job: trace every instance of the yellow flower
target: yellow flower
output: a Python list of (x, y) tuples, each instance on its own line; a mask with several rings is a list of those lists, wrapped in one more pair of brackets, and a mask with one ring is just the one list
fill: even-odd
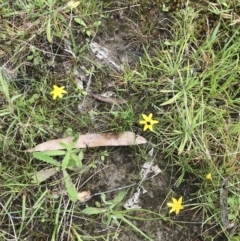
[(158, 121), (152, 119), (152, 115), (153, 116), (151, 112), (149, 115), (149, 116), (144, 115), (146, 114), (142, 114), (142, 116), (144, 120), (139, 121), (140, 124), (144, 125), (144, 129), (142, 130), (146, 131), (148, 129), (151, 131), (153, 131), (153, 125), (158, 123)]
[(80, 1), (75, 2), (73, 1), (69, 1), (67, 4), (68, 7), (72, 8), (76, 8), (80, 3)]
[(68, 93), (64, 90), (65, 86), (59, 87), (55, 85), (53, 85), (53, 90), (49, 93), (53, 95), (53, 99), (54, 101), (57, 97), (62, 98), (62, 94), (64, 93)]
[(178, 214), (182, 208), (183, 210), (184, 208), (182, 205), (182, 196), (178, 199), (180, 200), (178, 200), (174, 198), (172, 198), (173, 203), (172, 201), (172, 203), (167, 203), (168, 206), (172, 208), (169, 213), (171, 213), (175, 211), (176, 214)]
[(212, 177), (211, 173), (210, 173), (206, 175), (206, 179), (212, 181)]

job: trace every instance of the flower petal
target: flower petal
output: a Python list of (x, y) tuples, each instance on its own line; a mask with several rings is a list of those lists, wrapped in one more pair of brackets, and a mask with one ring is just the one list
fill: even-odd
[(173, 208), (168, 212), (171, 213), (175, 211), (175, 208)]
[(151, 131), (153, 131), (153, 125), (148, 125), (148, 129)]
[(145, 131), (149, 128), (147, 124), (145, 124), (144, 127), (143, 131)]
[(144, 125), (148, 123), (144, 120), (140, 120), (142, 121), (139, 121), (139, 123)]
[(173, 205), (173, 203), (167, 203), (167, 206), (172, 207)]
[(151, 125), (159, 123), (159, 121), (155, 120), (151, 120), (151, 124), (153, 124)]
[(148, 116), (144, 114), (143, 114), (142, 115), (143, 118), (146, 122), (148, 118)]

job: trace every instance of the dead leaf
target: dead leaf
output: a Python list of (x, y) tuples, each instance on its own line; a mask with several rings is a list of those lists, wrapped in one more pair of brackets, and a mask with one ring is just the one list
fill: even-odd
[(141, 174), (142, 180), (140, 181), (143, 181), (147, 179), (148, 174), (152, 172), (152, 170), (153, 162), (145, 162), (143, 165), (141, 172)]
[(140, 202), (140, 195), (142, 194), (142, 190), (140, 189), (143, 187), (138, 187), (136, 192), (134, 193), (132, 197), (127, 200), (124, 205), (124, 208), (127, 209), (134, 209), (141, 208), (141, 206), (137, 204)]
[[(127, 131), (122, 133), (117, 134), (113, 133), (98, 134), (94, 133), (90, 134), (80, 135), (78, 140), (74, 148), (100, 147), (101, 146), (123, 146), (136, 145), (143, 144), (147, 143), (147, 140), (141, 136), (136, 135), (132, 132)], [(66, 145), (70, 145), (72, 142), (74, 138), (72, 137), (66, 137), (68, 138), (64, 138), (52, 140), (42, 143), (38, 145), (34, 148), (26, 150), (26, 152), (42, 151), (57, 150), (64, 149), (60, 144), (60, 143), (64, 143)]]
[(50, 195), (51, 193), (52, 198), (57, 199), (59, 199), (60, 196), (58, 191), (49, 191)]
[(5, 56), (7, 53), (4, 51), (0, 49), (0, 56), (1, 58)]
[(100, 101), (113, 104), (123, 104), (127, 102), (124, 100), (114, 98), (110, 97), (106, 97), (99, 94), (88, 93), (89, 95), (95, 98)]
[[(82, 203), (84, 203), (88, 201), (91, 197), (91, 191), (87, 190), (89, 191), (83, 191), (78, 193), (77, 196), (78, 200)], [(56, 191), (49, 191), (52, 196), (54, 199), (58, 199), (61, 195), (67, 195), (67, 194), (66, 190), (58, 190)]]
[[(144, 194), (148, 191), (142, 186), (142, 183), (146, 180), (150, 180), (148, 179), (153, 178), (157, 175), (162, 172), (160, 168), (157, 165), (153, 166), (153, 162), (145, 162), (142, 167), (142, 169), (140, 173), (141, 177), (142, 177), (140, 182), (138, 185), (137, 190), (133, 195), (132, 197), (128, 199), (124, 205), (124, 206), (127, 209), (140, 208), (142, 208), (138, 205), (140, 201), (140, 195)], [(153, 155), (153, 147), (148, 154), (151, 156)], [(154, 175), (148, 178), (148, 174), (152, 172), (154, 172)]]
[(38, 184), (44, 181), (50, 177), (56, 174), (57, 170), (58, 172), (57, 168), (51, 168), (47, 169), (41, 170), (36, 173), (32, 176), (33, 183), (38, 183)]
[(155, 175), (157, 175), (163, 171), (157, 166), (159, 165), (154, 165), (156, 166), (152, 166), (152, 171), (153, 171)]
[(87, 201), (91, 198), (91, 192), (89, 191), (81, 191), (83, 192), (79, 192), (78, 195), (78, 200), (82, 203), (86, 202)]
[(89, 46), (92, 51), (96, 56), (99, 60), (101, 60), (109, 66), (110, 65), (112, 65), (116, 70), (121, 71), (121, 67), (117, 62), (116, 64), (115, 60), (112, 53), (111, 55), (111, 51), (103, 46), (102, 46), (95, 42), (91, 42)]

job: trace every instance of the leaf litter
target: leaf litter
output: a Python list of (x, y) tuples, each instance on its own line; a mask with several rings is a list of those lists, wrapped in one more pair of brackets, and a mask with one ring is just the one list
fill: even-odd
[[(113, 133), (109, 133), (101, 134), (94, 133), (82, 135), (80, 135), (78, 139), (74, 148), (81, 148), (109, 146), (123, 146), (136, 145), (143, 144), (147, 143), (147, 141), (144, 137), (137, 135), (133, 132), (125, 131), (125, 132), (117, 134)], [(44, 151), (57, 150), (64, 149), (64, 147), (60, 144), (62, 143), (66, 145), (70, 145), (75, 137), (65, 137), (67, 138), (62, 138), (48, 141), (37, 145), (36, 147), (26, 150), (26, 152), (33, 152), (37, 151), (41, 152)]]
[(95, 42), (91, 42), (89, 46), (92, 51), (96, 56), (99, 60), (103, 61), (107, 66), (111, 65), (112, 66), (118, 71), (120, 72), (121, 70), (121, 66), (117, 63), (116, 62), (112, 56), (111, 51), (105, 47), (100, 45), (99, 44)]
[[(129, 209), (137, 208), (141, 208), (142, 207), (137, 204), (140, 202), (140, 195), (147, 193), (147, 191), (142, 185), (143, 182), (149, 179), (151, 179), (162, 172), (158, 165), (153, 166), (153, 158), (152, 160), (144, 163), (141, 170), (140, 174), (141, 176), (141, 180), (138, 185), (137, 190), (133, 195), (132, 197), (128, 199), (124, 205), (124, 208)], [(151, 159), (153, 156), (153, 147), (148, 153)], [(148, 177), (151, 172), (155, 173), (150, 177)]]

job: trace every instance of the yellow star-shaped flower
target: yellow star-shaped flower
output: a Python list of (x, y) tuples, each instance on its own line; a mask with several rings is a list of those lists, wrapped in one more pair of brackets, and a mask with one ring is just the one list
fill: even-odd
[(53, 85), (53, 90), (49, 93), (53, 95), (53, 99), (54, 101), (57, 97), (62, 98), (62, 94), (64, 93), (68, 93), (64, 90), (65, 86), (59, 87), (55, 85)]
[(211, 173), (210, 173), (206, 175), (206, 179), (212, 181), (212, 177)]
[(151, 112), (149, 115), (150, 116), (148, 116), (144, 114), (142, 114), (142, 116), (144, 120), (139, 121), (140, 124), (144, 125), (144, 127), (143, 131), (146, 131), (148, 129), (151, 131), (153, 131), (153, 125), (158, 123), (158, 121), (152, 119), (152, 115), (153, 116)]
[(184, 208), (182, 205), (182, 196), (178, 199), (180, 200), (178, 200), (174, 198), (172, 198), (173, 203), (172, 201), (172, 203), (167, 203), (168, 206), (172, 208), (169, 213), (171, 213), (175, 211), (176, 214), (178, 214), (182, 208), (183, 210)]

